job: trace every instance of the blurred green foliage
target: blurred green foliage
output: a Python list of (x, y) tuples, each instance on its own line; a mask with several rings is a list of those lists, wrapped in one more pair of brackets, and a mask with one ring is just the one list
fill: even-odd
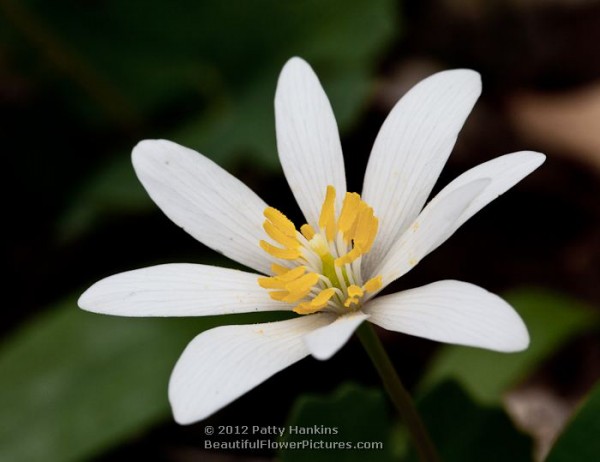
[(311, 428), (316, 427), (338, 432), (334, 434), (303, 435), (286, 432), (280, 441), (284, 443), (299, 443), (305, 441), (323, 442), (329, 444), (343, 443), (353, 445), (360, 443), (381, 443), (382, 447), (378, 449), (308, 449), (280, 450), (279, 459), (283, 462), (299, 462), (309, 460), (316, 462), (327, 462), (331, 460), (350, 462), (355, 461), (375, 460), (383, 462), (394, 460), (391, 442), (391, 425), (390, 410), (386, 398), (380, 390), (368, 389), (353, 383), (345, 383), (328, 396), (310, 395), (302, 395), (298, 397), (291, 410), (285, 427)]
[[(277, 73), (286, 59), (295, 54), (302, 55), (316, 65), (326, 81), (334, 81), (333, 95), (343, 96), (338, 115), (346, 123), (362, 100), (368, 85), (369, 65), (392, 33), (394, 8), (390, 0), (344, 2), (340, 0), (321, 1), (309, 0), (286, 2), (275, 0), (224, 0), (219, 2), (182, 0), (175, 3), (147, 0), (87, 2), (47, 2), (40, 0), (19, 2), (4, 0), (2, 6), (9, 24), (16, 27), (16, 37), (25, 36), (54, 67), (57, 76), (74, 80), (79, 86), (79, 95), (69, 86), (62, 87), (65, 99), (84, 115), (137, 123), (172, 105), (204, 102), (204, 108), (212, 108), (214, 103), (222, 109), (232, 109), (249, 94), (265, 92), (270, 96), (265, 102), (260, 98), (253, 102), (270, 110)], [(255, 128), (264, 129), (250, 114), (242, 114)], [(358, 93), (346, 92), (358, 81), (353, 73), (360, 75)], [(79, 101), (84, 95), (90, 98), (97, 108)], [(251, 127), (240, 125), (234, 129), (252, 133)], [(246, 142), (257, 143), (254, 136)], [(219, 140), (227, 142), (227, 136)]]
[[(383, 448), (376, 450), (282, 450), (279, 454), (280, 460), (287, 462), (311, 460), (315, 462), (334, 460), (338, 461), (391, 460), (417, 461), (418, 457), (412, 449), (405, 427), (393, 425), (393, 421), (389, 413), (393, 408), (381, 390), (368, 389), (353, 383), (347, 383), (342, 385), (330, 395), (302, 395), (298, 397), (290, 413), (286, 426), (335, 428), (340, 432), (335, 435), (305, 436), (287, 434), (281, 439), (286, 442), (305, 440), (335, 442), (382, 442)], [(483, 406), (474, 401), (456, 382), (444, 381), (435, 386), (419, 399), (417, 406), (442, 460), (446, 462), (504, 462), (509, 460), (515, 462), (528, 462), (532, 460), (532, 439), (517, 430), (502, 408), (498, 406)]]
[[(304, 57), (315, 67), (332, 102), (340, 128), (345, 131), (357, 117), (371, 89), (373, 66), (394, 33), (395, 6), (392, 0), (327, 1), (227, 0), (216, 2), (181, 1), (174, 3), (138, 0), (125, 2), (114, 0), (91, 4), (83, 2), (5, 2), (4, 7), (12, 40), (27, 39), (57, 72), (55, 89), (74, 112), (96, 124), (120, 127), (139, 134), (140, 138), (167, 138), (199, 150), (226, 168), (249, 158), (258, 169), (273, 171), (279, 168), (275, 145), (273, 99), (278, 73), (286, 60), (295, 55)], [(61, 234), (72, 238), (87, 230), (108, 212), (147, 210), (152, 206), (133, 174), (129, 158), (131, 145), (116, 150), (91, 181), (82, 183), (82, 190), (61, 221)], [(165, 113), (177, 114), (176, 122), (164, 117)]]
[[(437, 385), (418, 401), (418, 408), (442, 460), (446, 462), (528, 462), (532, 460), (533, 447), (531, 438), (516, 430), (511, 420), (500, 406), (483, 406), (475, 401), (454, 381), (446, 381)], [(414, 454), (409, 460), (418, 460)]]
[(546, 462), (580, 462), (597, 460), (600, 456), (600, 382), (598, 382), (582, 404), (562, 434), (556, 442), (549, 455), (546, 459)]
[(271, 313), (185, 319), (131, 319), (92, 314), (75, 309), (75, 300), (69, 299), (47, 311), (8, 339), (0, 351), (0, 460), (15, 462), (61, 462), (86, 459), (112, 447), (141, 430), (166, 419), (170, 414), (167, 398), (167, 383), (172, 368), (187, 343), (201, 331), (221, 324), (236, 324), (280, 319), (281, 315)]

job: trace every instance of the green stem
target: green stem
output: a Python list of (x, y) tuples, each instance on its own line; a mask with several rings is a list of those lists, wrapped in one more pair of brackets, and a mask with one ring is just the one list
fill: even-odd
[(411, 397), (402, 384), (390, 359), (372, 325), (365, 321), (357, 330), (357, 334), (380, 376), (387, 392), (402, 418), (404, 419), (409, 429), (421, 461), (426, 462), (439, 462), (436, 450), (413, 402)]

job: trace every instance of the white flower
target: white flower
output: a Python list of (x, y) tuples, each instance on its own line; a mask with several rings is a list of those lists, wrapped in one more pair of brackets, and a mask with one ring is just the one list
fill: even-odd
[(97, 282), (79, 298), (79, 307), (93, 312), (129, 316), (196, 316), (291, 309), (302, 315), (289, 320), (262, 324), (223, 326), (201, 333), (188, 345), (174, 369), (168, 390), (175, 418), (182, 425), (206, 418), (271, 376), (308, 355), (327, 360), (343, 346), (362, 321), (367, 320), (386, 329), (439, 341), (509, 352), (525, 349), (529, 342), (527, 329), (517, 313), (502, 299), (477, 286), (450, 279), (372, 299), (380, 290), (407, 272), (444, 241), (469, 218), (540, 165), (545, 156), (532, 152), (518, 152), (496, 158), (462, 174), (422, 208), (455, 142), (458, 133), (480, 93), (480, 76), (472, 70), (455, 70), (437, 73), (416, 85), (396, 104), (377, 136), (366, 171), (362, 195), (346, 192), (344, 161), (334, 115), (322, 87), (307, 62), (293, 57), (281, 71), (275, 99), (277, 142), (282, 168), (307, 222), (299, 231), (281, 212), (267, 206), (255, 193), (212, 161), (194, 151), (165, 140), (144, 140), (133, 149), (133, 165), (147, 192), (169, 218), (202, 243), (261, 274), (197, 264), (166, 264), (118, 274)]

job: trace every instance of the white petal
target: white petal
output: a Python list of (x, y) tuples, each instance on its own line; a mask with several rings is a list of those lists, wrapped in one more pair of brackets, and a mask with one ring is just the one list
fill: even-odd
[(178, 361), (171, 376), (169, 387), (169, 396), (175, 419), (179, 424), (188, 424), (204, 419), (225, 406), (278, 372), (307, 356), (309, 352), (303, 340), (304, 335), (328, 322), (325, 316), (309, 315), (289, 320), (263, 324), (228, 326), (215, 328), (198, 335), (187, 347)]
[(478, 179), (486, 178), (491, 180), (484, 190), (475, 198), (463, 212), (459, 219), (455, 221), (453, 232), (471, 217), (489, 203), (512, 187), (542, 164), (546, 156), (538, 152), (524, 151), (505, 155), (479, 165), (462, 174), (436, 195), (442, 197), (451, 193), (466, 184)]
[(370, 321), (386, 329), (442, 342), (471, 346), (506, 352), (516, 352), (527, 348), (529, 341), (527, 329), (522, 320), (513, 308), (499, 297), (475, 285), (459, 281), (447, 280), (434, 283), (418, 288), (373, 299), (364, 310), (371, 315)]
[[(436, 196), (425, 208), (409, 228), (391, 248), (383, 260), (367, 278), (377, 275), (382, 275), (383, 285), (380, 290), (412, 269), (420, 260), (444, 241), (456, 230), (455, 223), (463, 214), (473, 201), (486, 187), (490, 183), (490, 179), (482, 178), (471, 181), (451, 191), (447, 194)], [(369, 293), (365, 299), (372, 298), (375, 294)]]
[[(373, 274), (384, 274), (384, 286), (406, 273), (422, 258), (440, 245), (458, 229), (467, 220), (486, 205), (514, 185), (544, 162), (545, 156), (537, 152), (523, 151), (502, 156), (482, 164), (469, 170), (457, 178), (436, 195), (406, 232), (390, 250), (381, 265), (375, 269)], [(463, 199), (456, 201), (450, 196), (455, 196), (459, 190), (478, 181), (484, 181), (488, 184), (470, 200), (468, 190), (458, 194)], [(437, 212), (445, 213), (448, 219), (443, 227), (433, 223), (430, 215), (434, 212), (434, 219), (438, 219)], [(443, 210), (449, 200), (452, 204), (447, 210)], [(430, 226), (422, 226), (425, 220)], [(426, 237), (421, 235), (427, 233)], [(464, 206), (466, 200), (468, 204)]]
[(320, 360), (326, 360), (333, 356), (348, 340), (352, 334), (364, 320), (370, 316), (358, 311), (338, 317), (335, 321), (330, 324), (315, 330), (305, 336), (305, 341), (313, 357)]
[(422, 81), (410, 90), (395, 106), (385, 121), (375, 141), (366, 171), (363, 189), (363, 198), (374, 210), (380, 224), (377, 238), (371, 251), (363, 263), (367, 273), (383, 257), (391, 246), (420, 212), (436, 181), (453, 147), (459, 132), (481, 91), (480, 75), (473, 71), (460, 69), (437, 73)]
[(317, 77), (309, 65), (300, 58), (292, 58), (285, 65), (280, 75), (276, 91), (275, 106), (277, 143), (280, 160), (287, 180), (298, 203), (308, 223), (316, 226), (328, 184), (334, 186), (337, 192), (338, 211), (346, 189), (344, 162), (338, 130), (334, 115), (328, 99)]
[(265, 237), (262, 229), (263, 213), (267, 205), (251, 190), (241, 182), (209, 159), (194, 151), (166, 140), (146, 140), (139, 143), (133, 150), (132, 161), (138, 177), (153, 200), (170, 219), (202, 243), (222, 254), (260, 272), (266, 273), (270, 271), (270, 263), (266, 253), (259, 246), (259, 241)]
[(265, 289), (260, 287), (257, 282), (259, 275), (226, 268), (195, 264), (165, 264), (121, 273), (103, 279), (91, 286), (80, 298), (78, 303), (81, 308), (90, 311), (104, 314), (139, 317), (144, 316), (198, 316), (228, 314), (259, 311), (290, 310), (292, 306), (271, 299)]

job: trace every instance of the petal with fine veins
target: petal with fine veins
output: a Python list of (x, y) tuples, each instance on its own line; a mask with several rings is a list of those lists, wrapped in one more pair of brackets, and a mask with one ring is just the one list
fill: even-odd
[(203, 332), (191, 341), (176, 364), (169, 383), (169, 396), (175, 419), (179, 424), (189, 424), (206, 418), (283, 369), (309, 355), (309, 351), (303, 339), (306, 334), (328, 322), (325, 316), (309, 315), (289, 320), (263, 324), (223, 326)]
[(417, 288), (377, 298), (370, 302), (364, 310), (371, 316), (369, 320), (385, 329), (443, 342), (483, 348), (505, 352), (514, 352), (524, 350), (529, 345), (529, 337), (525, 324), (513, 308), (499, 297), (475, 285), (459, 281), (445, 280)]
[(436, 181), (453, 147), (459, 132), (481, 91), (480, 74), (470, 70), (459, 69), (437, 73), (417, 84), (397, 103), (386, 119), (375, 141), (368, 164), (365, 176), (362, 197), (372, 207), (380, 221), (379, 233), (372, 250), (363, 262), (367, 273), (372, 269), (420, 212)]
[[(375, 269), (372, 274), (367, 274), (366, 279), (378, 275), (382, 276), (382, 285), (380, 290), (409, 271), (425, 256), (453, 233), (456, 229), (455, 223), (478, 195), (484, 190), (491, 180), (484, 178), (479, 178), (471, 181), (442, 196), (437, 196), (424, 208), (422, 212), (408, 229), (392, 247), (381, 263)], [(372, 298), (376, 293), (369, 293), (366, 298)]]
[(211, 160), (192, 150), (165, 140), (146, 140), (139, 143), (134, 149), (132, 155), (133, 164), (138, 177), (153, 200), (170, 219), (199, 241), (218, 252), (251, 268), (264, 273), (269, 273), (270, 262), (266, 254), (259, 246), (259, 241), (265, 237), (262, 228), (263, 212), (267, 206), (254, 192)]
[(121, 273), (103, 279), (91, 286), (78, 300), (79, 307), (89, 311), (105, 314), (137, 317), (142, 316), (198, 316), (228, 314), (259, 311), (290, 310), (292, 306), (271, 299), (267, 291), (260, 287), (257, 281), (259, 275), (231, 269), (197, 264), (165, 264)]
[(320, 210), (324, 199), (327, 186), (332, 185), (336, 189), (338, 212), (346, 190), (344, 163), (338, 130), (334, 115), (328, 99), (317, 77), (309, 65), (301, 59), (296, 57), (289, 60), (284, 67), (278, 81), (275, 99), (275, 106), (277, 145), (280, 159), (285, 175), (292, 191), (308, 223), (314, 227), (318, 222)]
[(454, 231), (482, 208), (512, 187), (544, 162), (546, 156), (538, 152), (522, 151), (501, 156), (479, 165), (462, 174), (445, 187), (436, 197), (443, 197), (468, 183), (478, 179), (485, 178), (490, 179), (490, 183), (486, 187), (469, 205), (454, 224)]
[[(509, 189), (544, 162), (545, 156), (537, 152), (523, 151), (502, 156), (479, 165), (469, 170), (458, 177), (436, 195), (406, 232), (390, 250), (389, 256), (383, 260), (391, 265), (391, 261), (395, 259), (396, 270), (400, 270), (399, 275), (384, 277), (384, 285), (403, 275), (422, 258), (440, 245), (471, 217), (486, 205)], [(456, 195), (458, 190), (477, 181), (487, 181), (487, 185), (473, 198), (451, 222), (447, 222), (445, 226), (433, 228), (433, 234), (427, 237), (433, 238), (436, 233), (436, 238), (429, 243), (428, 248), (412, 249), (410, 247), (416, 238), (420, 238), (423, 231), (421, 225), (431, 211), (440, 210), (442, 205), (447, 202), (450, 195)], [(374, 274), (394, 272), (389, 265), (383, 270), (381, 264)], [(455, 213), (459, 209), (454, 208)]]
[(306, 335), (305, 341), (313, 357), (320, 360), (326, 360), (333, 356), (348, 340), (352, 334), (364, 320), (370, 317), (363, 312), (357, 311), (340, 316), (332, 323), (317, 329)]

